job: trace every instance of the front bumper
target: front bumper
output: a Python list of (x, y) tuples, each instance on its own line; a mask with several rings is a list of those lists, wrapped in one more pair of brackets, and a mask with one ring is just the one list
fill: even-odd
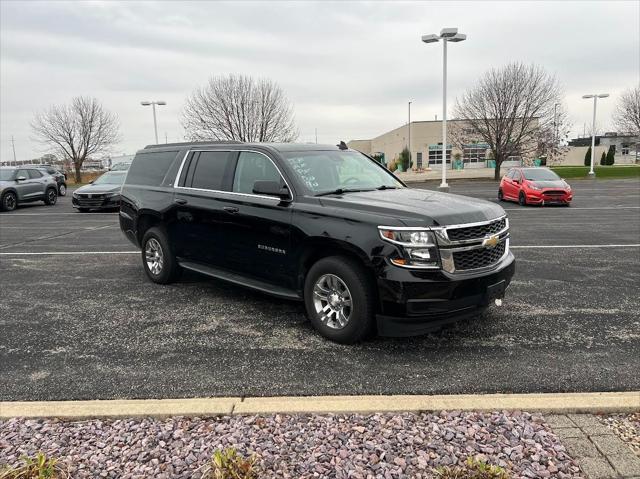
[(487, 308), (495, 299), (502, 298), (515, 272), (515, 259), (510, 251), (501, 262), (490, 271), (479, 274), (451, 274), (441, 271), (431, 272), (398, 268), (390, 265), (383, 268), (378, 277), (378, 287), (380, 294), (380, 313), (376, 317), (379, 336), (409, 336), (427, 333), (438, 329), (447, 324), (479, 314)]
[(571, 190), (566, 190), (561, 194), (556, 193), (550, 194), (550, 191), (558, 192), (560, 190), (555, 189), (551, 190), (529, 190), (526, 192), (527, 202), (530, 204), (569, 204), (573, 198), (573, 194)]
[(96, 210), (117, 209), (120, 205), (120, 195), (105, 197), (97, 197), (95, 196), (91, 198), (85, 198), (74, 196), (72, 198), (72, 207), (77, 208)]

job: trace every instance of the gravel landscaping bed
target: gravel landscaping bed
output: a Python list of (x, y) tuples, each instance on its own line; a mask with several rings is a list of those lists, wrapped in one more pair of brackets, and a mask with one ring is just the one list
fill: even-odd
[(599, 419), (613, 430), (624, 442), (628, 444), (635, 454), (640, 458), (640, 411), (632, 414), (619, 414), (615, 415), (599, 416)]
[(73, 478), (184, 478), (199, 477), (197, 469), (207, 461), (216, 448), (236, 447), (243, 455), (257, 454), (261, 478), (421, 478), (432, 477), (433, 467), (460, 463), (470, 456), (479, 456), (490, 463), (504, 467), (515, 477), (582, 477), (578, 467), (541, 416), (518, 412), (464, 413), (454, 411), (434, 414), (312, 415), (234, 416), (203, 419), (178, 417), (167, 419), (94, 420), (77, 422), (13, 419), (0, 422), (0, 464), (18, 465), (21, 454), (35, 454), (39, 450), (61, 459), (69, 468)]

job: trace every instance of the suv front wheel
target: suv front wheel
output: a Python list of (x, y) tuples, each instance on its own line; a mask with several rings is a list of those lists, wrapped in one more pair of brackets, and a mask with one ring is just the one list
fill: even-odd
[(306, 276), (304, 290), (304, 298), (307, 314), (314, 328), (327, 338), (340, 343), (349, 344), (357, 342), (363, 339), (372, 332), (374, 316), (374, 294), (366, 271), (363, 266), (351, 258), (334, 256), (321, 259), (313, 265)]
[(57, 198), (58, 194), (56, 188), (48, 188), (45, 194), (44, 203), (51, 206), (56, 204), (55, 203), (57, 202)]
[(153, 282), (161, 284), (167, 284), (172, 282), (177, 279), (180, 271), (180, 267), (169, 245), (166, 233), (163, 229), (157, 227), (153, 227), (146, 231), (141, 242), (142, 246), (142, 258), (143, 266), (147, 275)]

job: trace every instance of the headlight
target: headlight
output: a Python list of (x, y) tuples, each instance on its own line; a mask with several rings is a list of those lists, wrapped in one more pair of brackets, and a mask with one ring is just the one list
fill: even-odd
[(391, 263), (398, 266), (435, 269), (439, 268), (440, 264), (438, 250), (434, 234), (430, 231), (421, 229), (395, 229), (380, 226), (379, 229), (380, 235), (383, 240), (396, 244), (399, 248), (401, 255), (390, 258)]
[(533, 189), (534, 190), (540, 190), (543, 188), (538, 187), (538, 186), (531, 182), (528, 183), (529, 188)]
[(565, 188), (567, 191), (571, 191), (571, 188), (569, 184), (565, 182), (564, 185), (565, 183)]

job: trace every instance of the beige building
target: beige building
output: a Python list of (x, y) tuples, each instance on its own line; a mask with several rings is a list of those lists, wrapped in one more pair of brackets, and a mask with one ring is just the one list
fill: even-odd
[[(382, 155), (385, 165), (396, 159), (405, 147), (410, 147), (413, 169), (418, 171), (434, 167), (442, 164), (442, 121), (415, 121), (368, 140), (353, 140), (348, 142), (348, 146), (369, 155)], [(455, 146), (448, 140), (447, 157), (447, 163), (451, 163), (451, 158), (455, 159), (459, 154), (465, 168), (479, 168), (494, 167), (491, 161), (489, 146), (480, 140), (472, 141), (460, 147)], [(465, 136), (469, 136), (472, 132), (464, 129), (464, 120), (450, 120), (446, 123), (450, 131), (457, 129), (463, 129)], [(504, 167), (520, 165), (524, 158), (514, 157), (503, 163)], [(411, 129), (409, 146), (409, 128)]]

